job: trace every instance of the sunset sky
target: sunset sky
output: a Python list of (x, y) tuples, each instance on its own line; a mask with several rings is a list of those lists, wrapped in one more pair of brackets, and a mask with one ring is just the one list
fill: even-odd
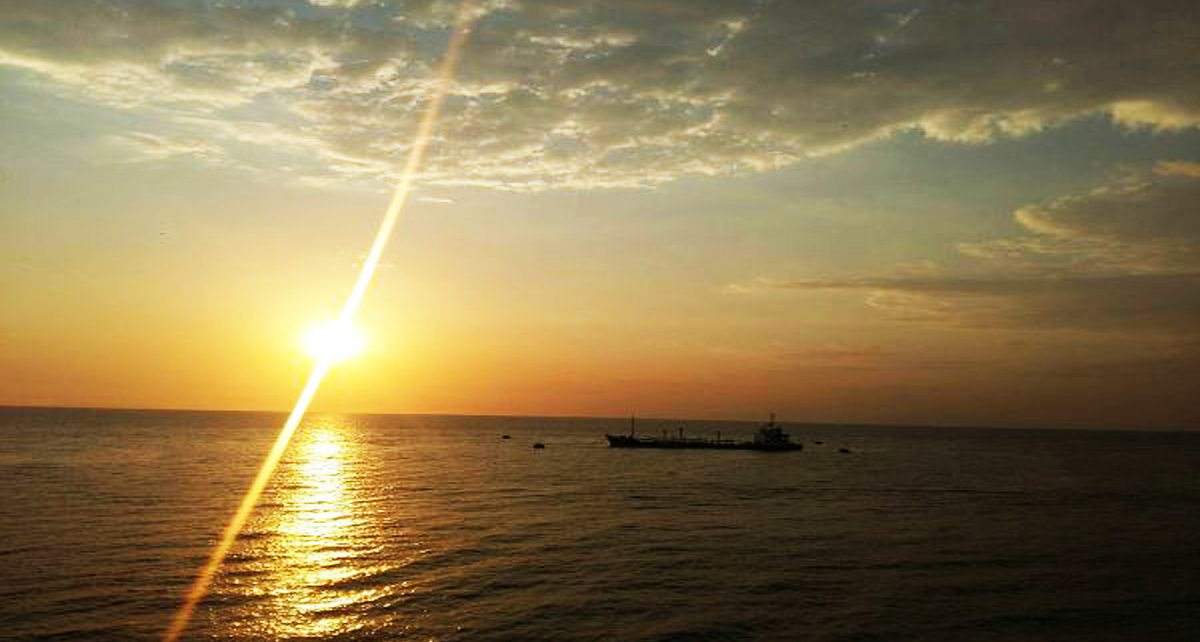
[[(314, 407), (327, 411), (754, 418), (776, 411), (783, 420), (960, 425), (1200, 428), (1200, 13), (1194, 1), (950, 1), (494, 0), (482, 3), (420, 179), (359, 316), (369, 347), (330, 375)], [(454, 19), (455, 3), (352, 0), (0, 0), (0, 404), (219, 409), (288, 409), (310, 366), (298, 339), (309, 322), (334, 316), (348, 293), (397, 177)]]

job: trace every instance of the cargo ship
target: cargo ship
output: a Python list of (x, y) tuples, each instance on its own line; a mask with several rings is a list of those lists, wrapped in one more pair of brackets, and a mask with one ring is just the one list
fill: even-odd
[(789, 435), (776, 423), (772, 413), (770, 421), (760, 426), (755, 434), (754, 439), (749, 441), (741, 441), (722, 438), (718, 431), (715, 438), (693, 437), (684, 437), (682, 426), (676, 435), (668, 435), (665, 430), (661, 436), (640, 436), (636, 435), (635, 418), (630, 418), (630, 433), (626, 435), (605, 434), (611, 448), (702, 449), (778, 451), (787, 451), (802, 450), (803, 444), (792, 442)]

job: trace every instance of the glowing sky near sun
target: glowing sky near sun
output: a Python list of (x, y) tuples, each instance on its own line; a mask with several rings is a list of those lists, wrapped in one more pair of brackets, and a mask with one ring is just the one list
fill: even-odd
[[(1200, 122), (1196, 13), (1189, 2), (776, 2), (486, 2), (406, 217), (358, 317), (370, 348), (332, 374), (315, 405), (337, 410), (748, 417), (774, 410), (788, 420), (1010, 424), (1196, 426), (1200, 411), (1188, 384), (1200, 375)], [(0, 18), (0, 373), (0, 403), (203, 408), (288, 408), (309, 366), (298, 337), (308, 322), (336, 317), (405, 157), (429, 78), (447, 41), (454, 5), (440, 2), (9, 1)]]

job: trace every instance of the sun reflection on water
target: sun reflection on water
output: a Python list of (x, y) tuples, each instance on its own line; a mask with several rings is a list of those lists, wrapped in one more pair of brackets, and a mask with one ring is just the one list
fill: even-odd
[(281, 638), (311, 637), (318, 638), (353, 632), (369, 626), (363, 606), (386, 591), (368, 580), (380, 570), (370, 562), (378, 530), (369, 511), (363, 510), (362, 463), (353, 423), (342, 418), (330, 417), (313, 420), (297, 437), (292, 455), (286, 460), (273, 489), (272, 510), (263, 513), (261, 546), (251, 546), (250, 556), (253, 580), (242, 585), (243, 592), (254, 596), (256, 604), (246, 622), (236, 628)]

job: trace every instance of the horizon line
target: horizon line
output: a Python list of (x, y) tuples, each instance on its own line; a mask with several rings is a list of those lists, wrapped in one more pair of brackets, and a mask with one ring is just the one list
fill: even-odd
[[(1200, 433), (1200, 426), (1168, 426), (1074, 425), (1034, 424), (1025, 425), (1009, 424), (959, 424), (852, 422), (816, 420), (776, 420), (780, 424), (798, 426), (822, 426), (852, 428), (883, 428), (909, 429), (918, 428), (948, 430), (1048, 430), (1056, 431)], [(563, 419), (579, 419), (626, 421), (631, 417), (618, 415), (561, 415), (517, 414), (501, 412), (393, 411), (388, 412), (323, 410), (308, 412), (311, 415), (448, 417)], [(15, 409), (46, 410), (84, 410), (140, 412), (287, 414), (289, 410), (188, 408), (176, 407), (140, 407), (20, 404), (0, 403), (0, 410)], [(670, 421), (732, 423), (759, 423), (762, 419), (726, 419), (706, 417), (663, 417), (634, 415), (635, 419), (655, 422)]]

